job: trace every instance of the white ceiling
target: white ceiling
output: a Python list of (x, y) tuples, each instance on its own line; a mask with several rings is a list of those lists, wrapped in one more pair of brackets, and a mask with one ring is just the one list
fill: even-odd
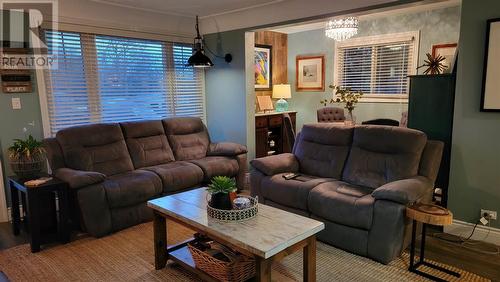
[(276, 3), (282, 2), (287, 0), (180, 0), (143, 0), (139, 1), (135, 0), (89, 0), (94, 2), (146, 11), (170, 15), (192, 17), (199, 15), (201, 18), (214, 16), (241, 11), (258, 7), (270, 5)]
[[(203, 34), (207, 34), (232, 30), (252, 28), (262, 26), (269, 26), (308, 19), (310, 23), (317, 24), (307, 28), (318, 28), (318, 23), (333, 15), (344, 15), (350, 11), (369, 11), (369, 13), (384, 11), (395, 8), (394, 5), (405, 6), (417, 6), (428, 3), (442, 2), (447, 0), (408, 0), (404, 1), (390, 0), (65, 0), (59, 2), (60, 10), (60, 17), (72, 22), (76, 19), (81, 22), (90, 21), (96, 26), (96, 22), (101, 22), (105, 25), (112, 25), (134, 30), (162, 30), (163, 33), (194, 34), (194, 19), (195, 15), (200, 15), (200, 29)], [(289, 30), (284, 30), (281, 32), (294, 32), (295, 25)], [(288, 29), (292, 26), (280, 26)]]
[[(397, 15), (406, 14), (445, 8), (450, 7), (459, 6), (462, 0), (447, 0), (445, 1), (425, 4), (401, 8), (397, 8), (390, 10), (379, 12), (374, 12), (368, 11), (364, 13), (354, 14), (358, 17), (360, 21), (373, 19), (385, 17), (393, 15)], [(310, 22), (288, 25), (275, 27), (268, 30), (277, 32), (290, 34), (295, 33), (313, 30), (321, 29), (325, 28), (326, 23), (330, 18), (319, 20)]]
[[(359, 9), (384, 4), (400, 4), (395, 0), (64, 0), (60, 0), (60, 6), (65, 6), (76, 12), (76, 17), (84, 17), (77, 12), (78, 8), (69, 7), (66, 2), (74, 3), (79, 7), (88, 7), (88, 11), (111, 11), (111, 15), (121, 17), (122, 24), (127, 24), (129, 18), (127, 10), (138, 15), (141, 13), (149, 15), (145, 18), (163, 18), (168, 23), (176, 21), (180, 24), (173, 24), (174, 30), (182, 30), (181, 26), (188, 20), (192, 21), (196, 15), (200, 15), (200, 29), (203, 34), (260, 26), (327, 14), (336, 13), (353, 9)], [(411, 1), (441, 1), (439, 0), (407, 0)], [(100, 18), (106, 21), (106, 16)], [(168, 24), (169, 28), (173, 25)]]

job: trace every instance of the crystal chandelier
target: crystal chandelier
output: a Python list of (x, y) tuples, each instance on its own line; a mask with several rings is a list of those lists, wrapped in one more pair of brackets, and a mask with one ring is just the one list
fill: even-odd
[(342, 41), (350, 38), (358, 33), (358, 17), (347, 17), (347, 18), (331, 20), (326, 24), (325, 33), (326, 36), (335, 40), (336, 41)]

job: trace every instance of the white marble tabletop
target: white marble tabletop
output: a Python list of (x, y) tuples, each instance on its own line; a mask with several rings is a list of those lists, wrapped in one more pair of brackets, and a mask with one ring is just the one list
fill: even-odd
[(324, 229), (324, 223), (265, 205), (259, 203), (259, 210), (256, 217), (244, 221), (236, 222), (227, 222), (221, 221), (208, 217), (206, 209), (206, 197), (207, 193), (204, 187), (197, 189), (160, 198), (148, 201), (147, 205), (151, 208), (159, 212), (167, 215), (187, 224), (195, 227), (207, 233), (208, 235), (213, 234), (226, 240), (230, 243), (242, 248), (256, 255), (266, 259), (295, 244), (311, 236)]

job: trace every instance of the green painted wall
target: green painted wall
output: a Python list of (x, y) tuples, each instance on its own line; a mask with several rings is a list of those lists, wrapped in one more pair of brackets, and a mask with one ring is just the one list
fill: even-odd
[[(483, 67), (487, 19), (500, 17), (500, 0), (484, 0), (480, 1), (468, 0), (462, 0), (462, 10), (456, 94), (450, 179), (449, 205), (456, 219), (474, 223), (478, 220), (481, 208), (500, 211), (500, 113), (484, 113), (479, 111), (482, 87)], [(498, 220), (492, 222), (492, 226), (500, 228)]]
[[(331, 92), (326, 86), (333, 84), (334, 46), (334, 41), (325, 37), (323, 29), (289, 34), (288, 39), (288, 82), (293, 85), (292, 99), (289, 100), (291, 109), (298, 111), (297, 127), (301, 128), (304, 123), (316, 122), (316, 110), (323, 106), (319, 104), (319, 100), (330, 96)], [(423, 62), (425, 54), (431, 51), (433, 44), (458, 42), (460, 15), (460, 6), (417, 13), (396, 15), (387, 17), (364, 20), (360, 20), (358, 37), (395, 33), (420, 30), (419, 65)], [(315, 55), (326, 54), (325, 92), (295, 92), (296, 55)], [(402, 112), (407, 110), (407, 103), (360, 103), (354, 113), (358, 122), (376, 118), (388, 118), (400, 120)]]
[[(2, 93), (0, 88), (0, 159), (2, 160), (4, 177), (12, 175), (8, 161), (8, 154), (7, 150), (15, 138), (25, 138), (30, 134), (39, 139), (43, 138), (43, 133), (39, 99), (37, 91), (36, 78), (34, 71), (31, 79), (34, 91), (32, 93), (10, 94)], [(21, 100), (22, 109), (13, 111), (11, 103), (11, 98), (20, 98)], [(2, 40), (9, 41), (9, 34), (2, 34)], [(3, 23), (4, 10), (0, 15), (0, 23)], [(14, 44), (14, 46), (22, 46), (22, 44)], [(3, 27), (0, 27), (0, 32), (3, 32)], [(8, 191), (7, 193), (8, 199), (9, 199)]]
[[(8, 94), (0, 92), (0, 147), (1, 149), (0, 156), (4, 165), (4, 175), (10, 175), (12, 174), (8, 165), (8, 157), (7, 149), (12, 144), (12, 140), (16, 138), (25, 138), (30, 134), (40, 140), (43, 136), (39, 99), (37, 92), (17, 94)], [(11, 104), (11, 98), (20, 98), (21, 100), (22, 109), (18, 110), (13, 110)], [(35, 75), (32, 73), (32, 80), (35, 91), (36, 89), (36, 82)]]

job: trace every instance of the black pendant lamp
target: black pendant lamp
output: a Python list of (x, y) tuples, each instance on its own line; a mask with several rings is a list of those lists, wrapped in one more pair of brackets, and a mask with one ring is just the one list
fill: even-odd
[(197, 68), (206, 68), (211, 67), (214, 65), (210, 58), (205, 55), (204, 52), (203, 45), (203, 41), (200, 35), (199, 31), (198, 16), (196, 16), (196, 29), (197, 35), (195, 39), (194, 40), (194, 53), (188, 60), (188, 65)]

